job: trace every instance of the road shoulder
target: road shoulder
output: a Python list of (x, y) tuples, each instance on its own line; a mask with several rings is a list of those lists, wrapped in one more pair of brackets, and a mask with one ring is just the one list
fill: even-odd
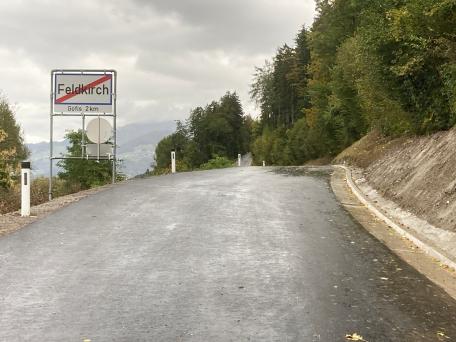
[(439, 260), (425, 252), (425, 248), (420, 248), (403, 234), (400, 234), (381, 219), (375, 215), (371, 209), (359, 200), (347, 183), (347, 177), (345, 168), (335, 167), (331, 179), (331, 186), (334, 193), (342, 205), (351, 215), (356, 220), (368, 231), (402, 259), (443, 289), (456, 300), (456, 275), (455, 271)]
[(0, 237), (10, 234), (34, 222), (47, 216), (60, 209), (89, 196), (111, 188), (113, 187), (112, 183), (107, 185), (102, 186), (56, 198), (51, 201), (46, 202), (42, 204), (31, 207), (31, 215), (28, 217), (21, 217), (20, 211), (17, 211), (0, 215)]

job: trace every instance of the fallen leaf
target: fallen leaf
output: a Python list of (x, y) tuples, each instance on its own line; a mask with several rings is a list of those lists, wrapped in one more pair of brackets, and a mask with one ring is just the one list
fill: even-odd
[(439, 331), (438, 330), (437, 335), (439, 338), (440, 341), (441, 339), (442, 338), (449, 339), (451, 338), (444, 334), (446, 333), (440, 331)]
[(353, 341), (356, 341), (367, 342), (362, 336), (357, 334), (358, 333), (354, 333), (352, 334), (346, 334), (345, 337), (347, 340)]

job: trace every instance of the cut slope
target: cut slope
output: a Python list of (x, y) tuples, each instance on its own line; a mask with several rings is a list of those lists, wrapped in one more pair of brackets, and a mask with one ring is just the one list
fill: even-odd
[(456, 128), (448, 131), (439, 132), (429, 136), (402, 138), (391, 140), (386, 139), (375, 133), (371, 133), (340, 154), (335, 160), (336, 163), (345, 163), (364, 168), (364, 174), (370, 185), (379, 191), (385, 197), (392, 200), (405, 209), (428, 221), (435, 226), (452, 231), (456, 231)]

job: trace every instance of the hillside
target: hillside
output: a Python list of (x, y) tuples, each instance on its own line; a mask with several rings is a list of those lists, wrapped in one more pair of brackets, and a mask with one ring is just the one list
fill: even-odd
[(456, 127), (448, 131), (442, 131), (428, 136), (414, 137), (403, 137), (396, 139), (390, 139), (382, 138), (378, 133), (371, 133), (341, 153), (333, 162), (340, 164), (344, 163), (354, 166), (363, 168), (364, 175), (369, 184), (379, 191), (381, 195), (399, 204), (402, 208), (415, 214), (439, 228), (456, 231), (456, 179), (455, 175), (456, 157)]

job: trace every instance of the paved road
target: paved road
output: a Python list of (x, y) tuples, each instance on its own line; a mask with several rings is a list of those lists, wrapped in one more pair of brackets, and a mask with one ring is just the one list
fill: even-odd
[(456, 336), (456, 303), (442, 291), (397, 258), (349, 217), (333, 197), (326, 176), (285, 176), (260, 168), (235, 168), (222, 170), (181, 174), (133, 181), (87, 198), (0, 240), (0, 341), (151, 341), (345, 341), (345, 334), (358, 333), (368, 341), (437, 341), (437, 332), (442, 332), (454, 340)]

